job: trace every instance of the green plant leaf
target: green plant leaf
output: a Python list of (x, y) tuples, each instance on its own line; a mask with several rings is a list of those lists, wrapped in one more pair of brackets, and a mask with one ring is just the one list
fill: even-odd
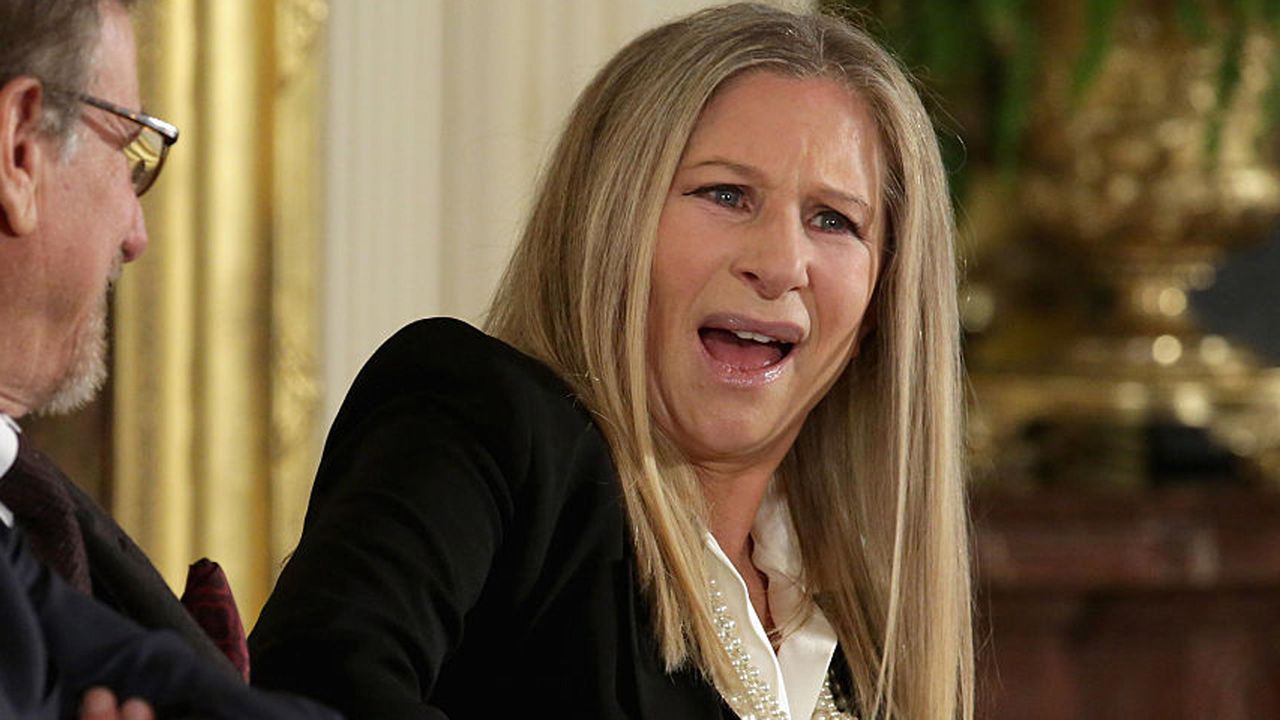
[(1040, 47), (1037, 29), (1023, 6), (1009, 18), (1012, 24), (1013, 47), (1012, 52), (1005, 65), (1003, 94), (1000, 99), (996, 117), (994, 139), (995, 160), (1000, 173), (1008, 181), (1015, 179), (1021, 156), (1021, 149), (1029, 123), (1036, 76), (1039, 67)]
[(1273, 45), (1271, 67), (1270, 86), (1264, 100), (1265, 125), (1273, 134), (1280, 125), (1280, 47)]
[(1119, 8), (1120, 0), (1088, 0), (1085, 4), (1085, 35), (1080, 57), (1076, 63), (1072, 86), (1073, 100), (1078, 103), (1091, 86), (1102, 67), (1110, 48), (1113, 24)]
[(1207, 18), (1199, 0), (1177, 0), (1175, 8), (1176, 16), (1179, 26), (1183, 33), (1197, 43), (1205, 42), (1209, 36), (1209, 30), (1207, 22)]
[(953, 80), (962, 63), (960, 62), (961, 34), (955, 16), (955, 3), (948, 0), (921, 0), (920, 4), (922, 9), (921, 26), (924, 31), (924, 37), (930, 40), (922, 49), (921, 58), (931, 77), (936, 78), (940, 83), (945, 84)]
[(1017, 28), (1021, 23), (1026, 13), (1025, 3), (1021, 0), (977, 0), (977, 12), (979, 21), (995, 47), (1003, 53), (1008, 54), (1016, 42)]
[(1242, 16), (1236, 15), (1222, 43), (1222, 53), (1216, 78), (1217, 94), (1217, 104), (1212, 114), (1207, 128), (1208, 136), (1206, 141), (1210, 155), (1216, 157), (1220, 148), (1223, 120), (1240, 81), (1242, 53), (1246, 31), (1246, 25)]
[(1265, 0), (1235, 0), (1234, 7), (1234, 14), (1237, 21), (1242, 20), (1247, 24), (1253, 24), (1263, 21), (1266, 14)]
[(1265, 125), (1273, 136), (1280, 128), (1280, 0), (1265, 0), (1263, 12), (1263, 26), (1270, 37), (1272, 46), (1271, 51), (1270, 85), (1264, 100)]

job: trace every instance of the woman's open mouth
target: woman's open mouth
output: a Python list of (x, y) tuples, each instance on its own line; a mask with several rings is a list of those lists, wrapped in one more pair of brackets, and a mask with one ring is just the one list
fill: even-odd
[(765, 369), (778, 364), (789, 355), (795, 344), (760, 333), (742, 330), (734, 330), (712, 327), (703, 327), (698, 330), (699, 337), (706, 352), (714, 359), (733, 369), (743, 372), (751, 372)]

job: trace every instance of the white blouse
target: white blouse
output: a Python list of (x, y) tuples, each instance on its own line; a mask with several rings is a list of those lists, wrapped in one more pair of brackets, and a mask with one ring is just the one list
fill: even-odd
[(752, 563), (768, 577), (768, 602), (775, 626), (784, 632), (776, 654), (761, 621), (750, 601), (744, 580), (709, 531), (705, 537), (705, 546), (714, 561), (709, 563), (710, 573), (722, 591), (730, 616), (736, 623), (753, 664), (775, 693), (780, 706), (787, 709), (792, 720), (806, 720), (812, 716), (837, 644), (836, 632), (816, 606), (802, 625), (793, 627), (795, 618), (804, 606), (805, 590), (801, 584), (802, 566), (800, 550), (785, 499), (771, 486), (758, 511), (751, 532), (753, 542)]

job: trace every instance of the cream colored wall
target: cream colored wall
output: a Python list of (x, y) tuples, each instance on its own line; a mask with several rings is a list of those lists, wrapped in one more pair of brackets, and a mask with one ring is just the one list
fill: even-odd
[(715, 3), (697, 0), (331, 0), (329, 25), (330, 75), (328, 108), (327, 221), (323, 351), (326, 422), (331, 419), (360, 365), (384, 338), (409, 320), (442, 313), (477, 321), (503, 268), (530, 199), (537, 170), (575, 96), (598, 67), (630, 38), (662, 21)]

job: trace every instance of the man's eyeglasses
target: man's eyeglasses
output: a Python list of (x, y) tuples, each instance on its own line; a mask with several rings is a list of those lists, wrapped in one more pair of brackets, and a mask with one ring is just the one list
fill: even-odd
[(136, 195), (141, 196), (154, 184), (163, 166), (170, 147), (178, 140), (179, 132), (177, 127), (165, 121), (138, 111), (130, 110), (101, 99), (85, 94), (77, 94), (76, 98), (81, 102), (128, 120), (139, 126), (139, 131), (123, 150), (130, 163), (131, 178)]

